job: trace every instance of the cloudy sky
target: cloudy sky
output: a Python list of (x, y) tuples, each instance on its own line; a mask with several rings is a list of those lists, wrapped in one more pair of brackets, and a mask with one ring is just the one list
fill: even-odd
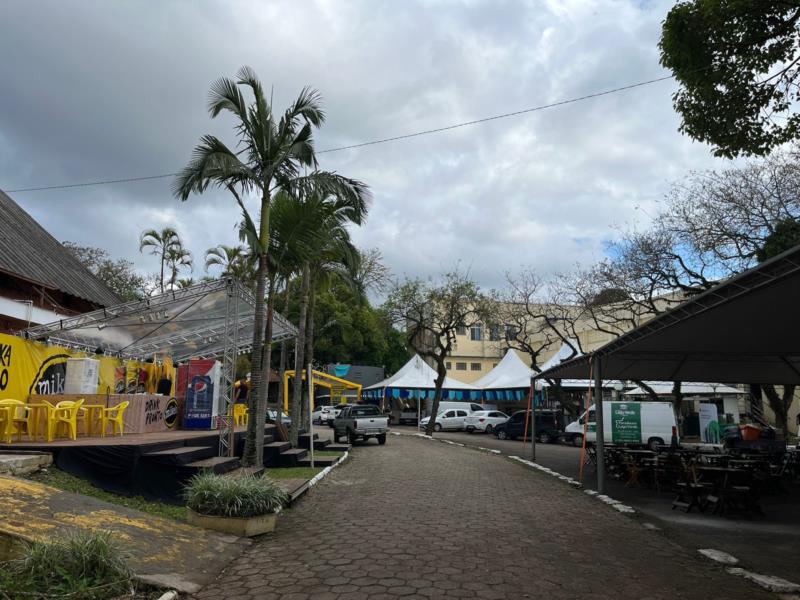
[[(5, 190), (170, 173), (183, 167), (200, 135), (211, 132), (232, 141), (230, 121), (209, 119), (205, 106), (209, 83), (247, 63), (274, 92), (275, 106), (284, 108), (304, 85), (316, 86), (324, 96), (327, 122), (316, 135), (318, 150), (398, 135), (550, 103), (668, 75), (658, 64), (659, 25), (673, 2), (656, 0), (426, 1), (113, 2), (20, 0), (4, 3), (0, 15), (0, 187)], [(681, 136), (670, 100), (676, 84), (665, 82), (539, 112), (418, 138), (321, 155), (321, 166), (367, 182), (375, 197), (367, 224), (353, 233), (359, 246), (380, 248), (394, 274), (427, 276), (464, 263), (485, 288), (500, 284), (504, 270), (531, 264), (545, 274), (597, 259), (616, 227), (643, 226), (668, 187), (690, 170), (722, 166), (706, 147)], [(175, 225), (196, 258), (195, 277), (201, 276), (204, 250), (219, 243), (234, 244), (237, 213), (229, 196), (214, 191), (181, 204), (170, 195), (170, 180), (10, 194), (57, 238), (103, 247), (115, 257), (130, 257), (142, 271), (155, 271), (155, 259), (138, 254), (138, 237), (142, 229)]]

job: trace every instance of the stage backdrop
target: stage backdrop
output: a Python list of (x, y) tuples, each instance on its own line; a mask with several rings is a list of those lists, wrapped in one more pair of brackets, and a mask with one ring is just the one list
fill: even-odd
[(0, 334), (0, 399), (13, 399), (26, 400), (29, 396), (63, 394), (66, 375), (66, 362), (68, 358), (94, 358), (100, 360), (98, 394), (109, 392), (113, 394), (155, 393), (158, 381), (164, 374), (172, 380), (174, 394), (175, 370), (168, 358), (163, 365), (133, 361), (123, 361), (112, 357), (91, 355), (87, 353), (25, 340), (15, 336)]

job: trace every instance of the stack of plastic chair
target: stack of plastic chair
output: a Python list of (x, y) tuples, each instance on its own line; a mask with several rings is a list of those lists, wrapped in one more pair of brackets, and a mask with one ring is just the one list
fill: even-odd
[(0, 400), (0, 415), (3, 438), (6, 443), (10, 443), (15, 429), (18, 437), (18, 441), (21, 441), (22, 432), (23, 426), (29, 439), (31, 439), (31, 433), (30, 410), (24, 402), (13, 399)]
[(129, 404), (129, 401), (124, 401), (113, 407), (104, 409), (103, 411), (102, 424), (102, 437), (105, 437), (107, 427), (109, 423), (112, 425), (112, 435), (124, 435), (124, 413)]

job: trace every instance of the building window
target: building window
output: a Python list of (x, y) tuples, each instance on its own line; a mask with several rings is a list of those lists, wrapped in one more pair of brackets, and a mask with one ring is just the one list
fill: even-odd
[(445, 366), (447, 370), (451, 370), (452, 368), (452, 363), (449, 361), (448, 360), (445, 364)]
[(471, 341), (482, 341), (482, 327), (479, 323), (470, 327)]
[(473, 362), (472, 364), (471, 362), (471, 370), (474, 371), (480, 371), (481, 369), (481, 363), (477, 362)]
[(462, 325), (456, 327), (456, 334), (459, 335), (466, 335), (466, 327)]
[(517, 327), (513, 325), (506, 325), (505, 330), (505, 334), (506, 340), (512, 340), (516, 338), (518, 331)]
[(497, 325), (492, 325), (489, 329), (489, 341), (500, 341), (500, 327)]
[(456, 370), (463, 371), (467, 370), (467, 363), (465, 362), (457, 362), (456, 365)]

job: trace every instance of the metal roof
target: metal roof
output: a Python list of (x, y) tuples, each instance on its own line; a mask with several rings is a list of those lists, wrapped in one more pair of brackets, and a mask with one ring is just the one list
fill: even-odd
[(74, 255), (44, 229), (25, 211), (7, 195), (0, 190), (0, 271), (50, 289), (57, 290), (88, 301), (98, 306), (108, 306), (117, 304), (121, 301), (114, 292), (80, 263)]
[[(101, 347), (105, 353), (126, 358), (144, 359), (158, 353), (166, 353), (175, 361), (182, 361), (192, 358), (221, 356), (224, 348), (226, 327), (237, 323), (237, 352), (248, 352), (252, 346), (255, 298), (240, 282), (224, 279), (199, 284), (146, 299), (120, 304), (49, 324), (36, 326), (23, 331), (20, 335), (58, 345), (92, 351)], [(273, 341), (294, 337), (298, 330), (286, 319), (274, 311)], [(229, 289), (233, 290), (230, 310), (228, 306)], [(232, 316), (238, 305), (238, 317)]]
[(766, 383), (783, 384), (800, 383), (800, 311), (797, 304), (800, 291), (800, 245), (696, 296), (601, 347), (591, 354), (568, 360), (541, 373), (536, 377), (563, 378), (583, 378), (589, 376), (590, 361), (600, 358), (603, 378), (636, 379), (655, 379), (669, 381), (716, 381), (732, 383)]

